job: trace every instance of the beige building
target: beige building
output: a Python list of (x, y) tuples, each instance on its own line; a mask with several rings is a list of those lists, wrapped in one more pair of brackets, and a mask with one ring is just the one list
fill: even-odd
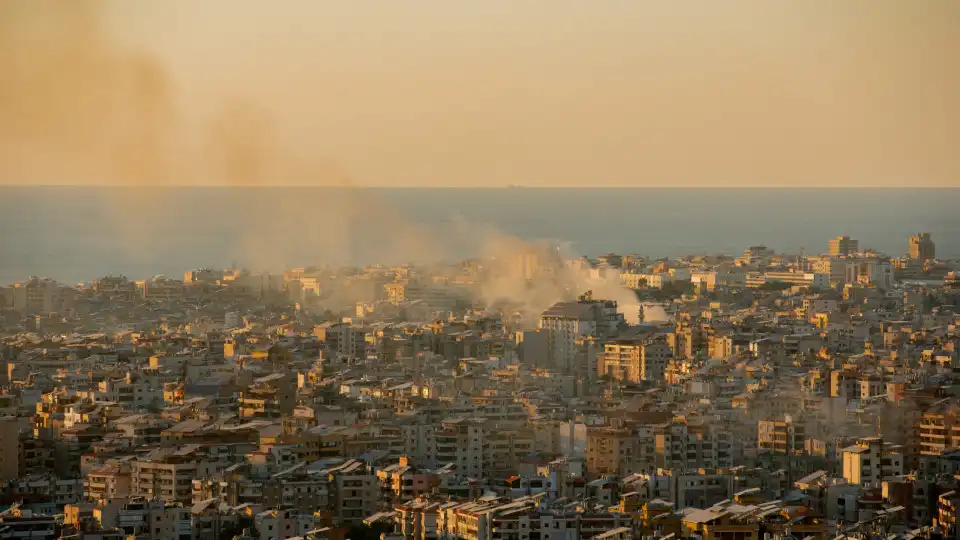
[(931, 237), (930, 233), (924, 232), (910, 237), (909, 250), (910, 258), (919, 261), (924, 262), (935, 258), (935, 245)]
[(63, 287), (54, 280), (47, 278), (32, 277), (27, 281), (15, 284), (3, 291), (4, 300), (3, 305), (10, 307), (21, 313), (46, 313), (59, 312), (71, 306), (74, 299), (74, 290), (68, 287)]
[(883, 480), (904, 474), (904, 455), (889, 443), (885, 443), (881, 437), (867, 437), (858, 439), (856, 444), (842, 449), (843, 476), (850, 484), (874, 486), (879, 486)]
[[(629, 465), (634, 455), (636, 437), (630, 429), (624, 428), (601, 426), (587, 428), (586, 460), (587, 472), (594, 477), (600, 477), (606, 475), (620, 475), (625, 473), (629, 474), (624, 466)], [(653, 453), (652, 443), (650, 444), (651, 457)]]
[(160, 301), (164, 300), (179, 299), (183, 297), (184, 285), (182, 281), (169, 279), (164, 276), (156, 276), (148, 280), (137, 281), (136, 286), (138, 295), (145, 300)]
[(844, 235), (831, 239), (829, 245), (829, 254), (834, 257), (841, 256), (847, 256), (859, 252), (859, 245), (858, 241)]
[(117, 528), (130, 537), (143, 538), (149, 540), (158, 540), (194, 538), (194, 528), (190, 518), (190, 508), (177, 505), (171, 506), (159, 501), (139, 500), (101, 501), (92, 509), (92, 516), (102, 528), (108, 529)]
[(96, 501), (101, 500), (111, 500), (130, 496), (131, 490), (131, 466), (127, 464), (109, 466), (89, 472), (84, 482), (84, 497), (88, 500)]
[(937, 457), (945, 450), (949, 448), (960, 448), (960, 409), (948, 409), (943, 411), (925, 411), (920, 419), (918, 432), (920, 453), (924, 456)]
[(758, 422), (758, 448), (762, 451), (767, 451), (777, 455), (795, 455), (804, 452), (805, 431), (803, 423), (795, 422), (792, 417), (787, 416), (780, 420), (766, 420)]
[(655, 334), (640, 338), (618, 339), (606, 344), (603, 352), (598, 361), (598, 376), (609, 376), (617, 380), (627, 381), (637, 383), (644, 381), (658, 381), (663, 380), (667, 363), (672, 356), (672, 352), (664, 334)]
[(131, 496), (156, 499), (169, 503), (177, 502), (190, 503), (192, 496), (192, 479), (196, 477), (204, 477), (212, 475), (216, 472), (216, 467), (199, 455), (197, 445), (188, 445), (178, 450), (163, 449), (152, 452), (145, 457), (131, 463)]

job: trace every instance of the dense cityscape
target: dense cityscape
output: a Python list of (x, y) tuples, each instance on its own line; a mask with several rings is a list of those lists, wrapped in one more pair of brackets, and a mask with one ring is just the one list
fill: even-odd
[(0, 12), (0, 540), (960, 540), (960, 69), (960, 1), (891, 0), (519, 2), (514, 0), (385, 2), (293, 0), (2, 0)]
[(960, 536), (960, 391), (953, 381), (960, 363), (960, 260), (939, 259), (929, 233), (906, 238), (902, 257), (877, 253), (844, 235), (824, 242), (825, 254), (780, 254), (773, 247), (749, 246), (741, 256), (701, 255), (664, 260), (617, 254), (568, 258), (555, 245), (519, 241), (508, 254), (449, 263), (353, 268), (305, 267), (278, 273), (206, 268), (137, 280), (115, 275), (72, 286), (36, 276), (0, 289), (0, 539), (152, 540), (391, 539), (534, 540), (685, 538), (728, 540), (863, 538), (953, 538)]

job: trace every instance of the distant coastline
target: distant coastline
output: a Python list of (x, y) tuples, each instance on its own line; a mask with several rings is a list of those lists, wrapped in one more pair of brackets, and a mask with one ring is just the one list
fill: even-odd
[(499, 190), (518, 189), (563, 191), (574, 190), (617, 190), (632, 191), (655, 190), (680, 191), (727, 191), (731, 190), (776, 191), (792, 190), (799, 191), (896, 191), (960, 191), (960, 186), (841, 186), (833, 185), (793, 186), (783, 185), (745, 186), (665, 185), (645, 186), (592, 185), (548, 186), (522, 184), (463, 186), (446, 185), (404, 186), (368, 185), (364, 184), (346, 185), (304, 185), (290, 184), (268, 185), (234, 185), (212, 184), (191, 185), (177, 184), (150, 186), (143, 186), (131, 184), (105, 185), (51, 184), (34, 185), (20, 184), (0, 184), (0, 190), (46, 189), (93, 190), (130, 189), (162, 190), (177, 189), (243, 189), (258, 190), (281, 189), (350, 189), (391, 191), (410, 190)]
[[(954, 210), (958, 194), (955, 188), (904, 189), (816, 188), (541, 188), (530, 186), (515, 188), (361, 188), (287, 187), (283, 188), (175, 187), (142, 191), (101, 187), (0, 187), (0, 283), (8, 283), (36, 274), (68, 282), (93, 279), (113, 272), (141, 278), (157, 273), (175, 274), (191, 267), (226, 267), (233, 261), (256, 268), (266, 260), (280, 267), (311, 263), (379, 263), (377, 255), (395, 243), (392, 234), (416, 235), (416, 230), (441, 231), (466, 227), (477, 233), (451, 239), (441, 248), (452, 257), (474, 255), (484, 230), (529, 240), (557, 240), (580, 254), (633, 253), (654, 257), (709, 253), (740, 254), (748, 245), (763, 244), (783, 253), (818, 253), (826, 250), (828, 239), (844, 233), (860, 240), (862, 246), (897, 256), (907, 252), (909, 236), (923, 230), (932, 233), (942, 258), (960, 258), (960, 215)], [(329, 214), (341, 208), (328, 194), (349, 192), (354, 214), (336, 222), (328, 231)], [(334, 243), (339, 260), (328, 260)], [(253, 232), (259, 235), (255, 243), (247, 240)]]

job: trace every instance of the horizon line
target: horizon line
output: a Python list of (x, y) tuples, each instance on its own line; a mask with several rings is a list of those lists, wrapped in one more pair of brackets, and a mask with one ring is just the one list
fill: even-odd
[(362, 189), (446, 189), (455, 190), (459, 189), (488, 190), (538, 190), (561, 189), (579, 190), (596, 189), (602, 190), (615, 189), (718, 189), (800, 190), (811, 189), (836, 190), (862, 189), (881, 190), (896, 190), (911, 189), (920, 190), (943, 189), (960, 189), (960, 185), (900, 185), (878, 186), (856, 185), (810, 185), (804, 186), (782, 185), (722, 185), (718, 186), (702, 185), (651, 185), (641, 186), (619, 185), (563, 185), (553, 186), (512, 184), (508, 185), (467, 185), (463, 186), (451, 185), (402, 185), (398, 186), (388, 185), (289, 184), (251, 185), (210, 184), (173, 184), (151, 185), (120, 184), (0, 184), (0, 188), (30, 188), (37, 189), (60, 188), (130, 189), (135, 188), (160, 189), (209, 188), (232, 188), (255, 189), (288, 188)]

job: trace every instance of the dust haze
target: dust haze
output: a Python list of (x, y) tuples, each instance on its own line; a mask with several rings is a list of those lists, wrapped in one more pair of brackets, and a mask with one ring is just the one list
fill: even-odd
[[(636, 297), (615, 280), (599, 279), (551, 262), (555, 273), (546, 280), (519, 273), (503, 262), (540, 247), (502, 234), (491, 228), (460, 222), (443, 231), (423, 227), (367, 189), (356, 189), (352, 176), (321, 148), (294, 151), (282, 124), (269, 110), (289, 96), (280, 93), (266, 103), (227, 93), (219, 96), (214, 107), (202, 115), (196, 107), (187, 106), (178, 80), (162, 58), (116, 40), (104, 25), (105, 2), (93, 0), (52, 1), (20, 0), (4, 3), (0, 26), (0, 183), (37, 185), (68, 184), (112, 186), (101, 209), (126, 239), (121, 249), (148, 263), (158, 245), (190, 240), (157, 233), (161, 222), (180, 219), (178, 196), (185, 192), (166, 188), (185, 185), (213, 185), (252, 189), (280, 185), (326, 186), (316, 198), (305, 199), (297, 191), (264, 188), (256, 215), (238, 215), (234, 225), (243, 231), (233, 251), (254, 270), (277, 271), (289, 266), (309, 264), (341, 265), (364, 261), (429, 264), (450, 260), (452, 247), (481, 256), (487, 262), (483, 280), (473, 291), (477, 301), (488, 306), (504, 305), (526, 317), (587, 290), (620, 301), (630, 320), (635, 320)], [(331, 300), (344, 305), (370, 295), (368, 291), (347, 287)], [(298, 63), (297, 57), (285, 57), (282, 62)]]

